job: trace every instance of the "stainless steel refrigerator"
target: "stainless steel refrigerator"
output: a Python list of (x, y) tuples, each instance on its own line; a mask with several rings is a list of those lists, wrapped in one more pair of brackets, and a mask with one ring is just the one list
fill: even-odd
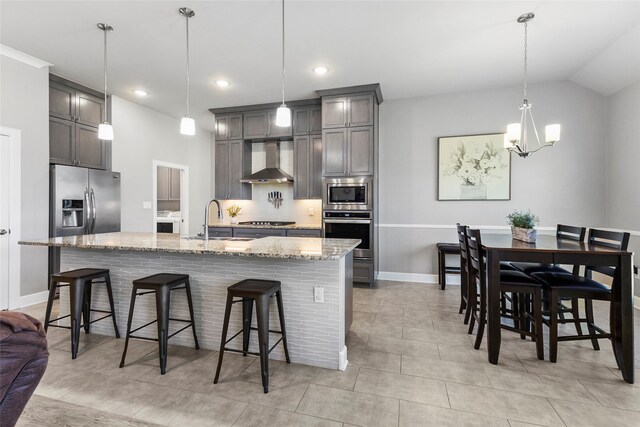
[[(120, 173), (78, 167), (59, 165), (50, 165), (50, 237), (55, 237), (112, 232), (120, 231), (121, 218), (120, 185)], [(50, 250), (50, 273), (59, 272), (59, 250)]]

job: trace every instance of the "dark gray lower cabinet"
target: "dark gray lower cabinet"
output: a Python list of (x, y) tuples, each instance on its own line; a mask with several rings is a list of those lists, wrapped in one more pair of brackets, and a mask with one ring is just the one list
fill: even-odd
[(322, 199), (322, 135), (294, 136), (294, 199)]
[(209, 227), (209, 236), (212, 237), (232, 237), (233, 235), (233, 229), (230, 227)]
[(287, 229), (286, 232), (287, 237), (307, 237), (322, 238), (322, 229)]
[(282, 237), (286, 237), (287, 229), (279, 229), (257, 228), (254, 229), (250, 228), (233, 228), (233, 237), (255, 238), (259, 238), (273, 236)]
[(357, 283), (368, 284), (373, 284), (374, 280), (374, 267), (373, 260), (353, 259), (353, 281)]

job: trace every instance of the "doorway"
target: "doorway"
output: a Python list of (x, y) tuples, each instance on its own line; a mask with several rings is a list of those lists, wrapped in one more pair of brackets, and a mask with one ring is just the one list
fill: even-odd
[(183, 236), (189, 234), (189, 166), (154, 160), (153, 165), (153, 231), (157, 232), (178, 234)]
[(21, 136), (20, 130), (10, 128), (0, 127), (0, 310), (18, 308), (20, 296), (20, 249), (17, 243), (20, 239), (21, 177)]

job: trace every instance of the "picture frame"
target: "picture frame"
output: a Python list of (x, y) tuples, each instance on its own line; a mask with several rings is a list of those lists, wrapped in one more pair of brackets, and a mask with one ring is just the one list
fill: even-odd
[(438, 201), (499, 201), (511, 199), (511, 159), (510, 152), (504, 148), (504, 133), (482, 134), (438, 137)]

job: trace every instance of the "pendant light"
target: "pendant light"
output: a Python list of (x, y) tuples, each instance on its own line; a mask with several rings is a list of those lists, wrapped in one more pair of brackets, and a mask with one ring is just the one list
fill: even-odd
[(282, 127), (291, 127), (291, 113), (290, 109), (286, 106), (285, 101), (285, 17), (284, 0), (282, 0), (282, 102), (281, 106), (277, 109), (276, 120), (276, 125)]
[[(560, 140), (560, 124), (554, 124), (545, 126), (545, 144), (541, 144), (539, 136), (536, 128), (531, 109), (532, 105), (528, 102), (527, 95), (527, 47), (527, 36), (528, 22), (535, 17), (534, 13), (530, 12), (517, 17), (517, 23), (524, 23), (524, 99), (522, 104), (519, 108), (521, 112), (521, 118), (520, 123), (512, 123), (507, 126), (507, 131), (504, 138), (504, 145), (507, 150), (514, 152), (519, 156), (524, 158), (528, 157), (533, 153), (545, 147), (550, 147)], [(527, 129), (529, 120), (534, 133), (537, 146), (533, 149), (529, 151)]]
[(112, 125), (108, 122), (107, 117), (107, 34), (109, 31), (113, 31), (113, 27), (107, 24), (103, 23), (98, 23), (97, 27), (104, 32), (104, 96), (103, 119), (103, 123), (100, 124), (98, 130), (98, 138), (104, 140), (113, 140), (114, 135)]
[(184, 7), (179, 9), (179, 13), (186, 18), (186, 115), (181, 119), (180, 128), (180, 133), (186, 135), (195, 135), (195, 120), (189, 116), (190, 98), (190, 84), (189, 39), (189, 19), (195, 15), (195, 12), (188, 8)]

